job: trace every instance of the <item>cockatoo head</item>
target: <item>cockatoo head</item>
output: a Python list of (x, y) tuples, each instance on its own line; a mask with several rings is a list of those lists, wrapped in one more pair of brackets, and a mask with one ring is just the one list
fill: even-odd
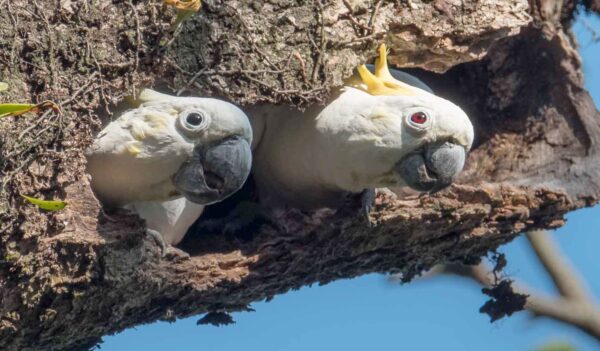
[(220, 201), (239, 190), (247, 178), (250, 172), (252, 161), (250, 145), (252, 144), (252, 129), (245, 113), (234, 105), (220, 100), (209, 98), (183, 97), (174, 97), (146, 89), (141, 92), (138, 100), (143, 102), (140, 108), (159, 108), (163, 107), (172, 109), (173, 126), (182, 142), (193, 145), (193, 153), (174, 174), (172, 179), (176, 189), (182, 193), (188, 200), (201, 204), (209, 204)]
[[(354, 160), (353, 180), (358, 180), (372, 187), (407, 185), (419, 191), (437, 191), (449, 185), (463, 168), (467, 153), (473, 144), (474, 132), (472, 124), (463, 110), (453, 103), (430, 92), (402, 82), (395, 79), (388, 70), (385, 45), (381, 45), (373, 74), (363, 65), (358, 70), (361, 80), (355, 80), (336, 101), (328, 106), (318, 118), (318, 127), (329, 138), (344, 146), (346, 154)], [(362, 173), (368, 176), (361, 178)]]
[(117, 205), (136, 201), (165, 200), (183, 195), (192, 202), (205, 205), (220, 201), (239, 190), (249, 175), (252, 161), (250, 146), (252, 142), (252, 130), (246, 115), (234, 105), (218, 99), (189, 97), (175, 97), (145, 89), (136, 99), (138, 107), (128, 111), (111, 123), (100, 133), (88, 155), (88, 170), (92, 176), (92, 185), (101, 200)]

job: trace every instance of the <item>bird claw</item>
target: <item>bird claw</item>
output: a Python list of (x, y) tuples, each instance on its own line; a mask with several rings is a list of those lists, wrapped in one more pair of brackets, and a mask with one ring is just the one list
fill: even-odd
[(146, 234), (154, 240), (160, 248), (160, 257), (162, 258), (166, 256), (167, 246), (162, 236), (158, 231), (151, 229), (147, 228), (146, 230)]
[(365, 189), (361, 194), (361, 214), (369, 227), (374, 227), (375, 223), (371, 220), (370, 216), (370, 212), (371, 212), (374, 206), (375, 199), (377, 194), (376, 189), (372, 188), (373, 189)]

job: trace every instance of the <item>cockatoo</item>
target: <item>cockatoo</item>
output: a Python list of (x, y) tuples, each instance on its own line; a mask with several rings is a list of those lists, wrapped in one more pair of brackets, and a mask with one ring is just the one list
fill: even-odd
[(126, 112), (110, 123), (99, 133), (87, 154), (87, 170), (91, 176), (91, 186), (99, 199), (106, 207), (120, 207), (133, 210), (146, 220), (148, 231), (163, 246), (176, 244), (182, 239), (188, 228), (202, 213), (204, 206), (223, 200), (238, 190), (247, 179), (251, 166), (252, 129), (245, 113), (233, 104), (212, 98), (178, 97), (162, 94), (146, 89), (138, 97), (141, 106)]
[(381, 44), (373, 75), (365, 65), (358, 68), (358, 76), (350, 79), (337, 96), (326, 106), (313, 106), (302, 112), (294, 108), (282, 106), (258, 106), (247, 110), (254, 132), (252, 174), (258, 190), (258, 196), (262, 204), (271, 207), (289, 206), (304, 209), (339, 206), (348, 193), (366, 193), (368, 201), (363, 201), (363, 208), (368, 214), (374, 194), (374, 188), (408, 186), (422, 192), (435, 192), (449, 185), (463, 168), (467, 153), (472, 145), (474, 137), (473, 125), (464, 111), (457, 105), (428, 91), (397, 80), (390, 74), (387, 63), (387, 48)]

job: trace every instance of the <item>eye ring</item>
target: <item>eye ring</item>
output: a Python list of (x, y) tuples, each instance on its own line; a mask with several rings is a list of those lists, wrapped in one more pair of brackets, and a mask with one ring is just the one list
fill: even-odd
[(187, 110), (180, 113), (178, 120), (178, 125), (186, 132), (191, 133), (195, 133), (206, 129), (210, 124), (210, 117), (205, 113), (201, 111), (197, 110)]
[(406, 114), (405, 120), (405, 124), (410, 127), (414, 130), (419, 131), (423, 131), (427, 129), (431, 126), (432, 122), (431, 116), (426, 111), (420, 110), (412, 111)]

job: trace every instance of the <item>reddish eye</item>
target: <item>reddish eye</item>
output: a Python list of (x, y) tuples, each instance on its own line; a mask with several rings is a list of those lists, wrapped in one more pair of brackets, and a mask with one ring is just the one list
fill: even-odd
[(412, 123), (419, 124), (425, 124), (427, 121), (427, 116), (425, 113), (421, 112), (416, 112), (410, 116), (410, 120)]

